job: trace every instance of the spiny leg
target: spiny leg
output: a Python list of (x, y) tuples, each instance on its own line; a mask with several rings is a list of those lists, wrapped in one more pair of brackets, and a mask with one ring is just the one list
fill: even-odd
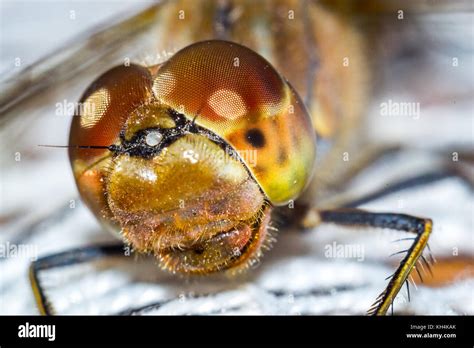
[[(432, 229), (432, 223), (431, 219), (425, 219), (403, 214), (385, 213), (371, 213), (366, 211), (354, 209), (342, 209), (355, 207), (406, 189), (427, 185), (451, 177), (458, 177), (472, 189), (474, 188), (472, 174), (464, 168), (452, 165), (446, 165), (438, 170), (417, 175), (391, 184), (383, 188), (356, 199), (339, 198), (335, 200), (325, 208), (300, 207), (306, 211), (301, 221), (302, 227), (307, 228), (316, 226), (322, 222), (331, 222), (339, 224), (357, 226), (367, 226), (391, 228), (398, 230), (416, 233), (412, 246), (406, 251), (407, 255), (401, 262), (396, 272), (391, 276), (391, 280), (384, 292), (380, 295), (373, 307), (369, 310), (368, 314), (384, 314), (402, 286), (406, 281), (408, 296), (410, 296), (408, 278), (414, 267), (422, 280), (420, 271), (416, 267), (418, 260), (421, 268), (425, 265), (431, 274), (430, 262), (435, 262), (430, 252), (428, 261), (422, 254), (425, 247), (430, 251), (427, 241)], [(387, 224), (389, 217), (396, 220), (399, 216), (398, 224), (392, 219), (392, 225)], [(371, 218), (361, 219), (365, 216)], [(411, 221), (411, 225), (407, 222)]]
[(53, 306), (47, 297), (39, 278), (39, 272), (55, 268), (70, 266), (86, 262), (105, 257), (118, 256), (124, 256), (124, 248), (123, 244), (114, 244), (112, 245), (91, 246), (78, 248), (42, 257), (31, 263), (29, 270), (29, 275), (31, 287), (39, 310), (41, 315), (55, 315)]
[[(407, 285), (408, 296), (409, 296), (408, 277), (414, 267), (420, 276), (422, 275), (415, 266), (419, 259), (425, 264), (430, 272), (429, 263), (423, 256), (422, 252), (425, 246), (429, 249), (427, 241), (432, 228), (432, 221), (428, 219), (424, 219), (402, 214), (384, 213), (372, 213), (360, 210), (351, 209), (343, 209), (357, 206), (409, 188), (424, 186), (449, 177), (458, 177), (468, 184), (472, 190), (473, 187), (471, 178), (461, 171), (451, 167), (443, 170), (424, 173), (413, 177), (396, 182), (379, 190), (358, 198), (350, 200), (346, 199), (336, 199), (338, 208), (330, 209), (322, 209), (301, 207), (307, 211), (301, 221), (302, 227), (307, 228), (315, 227), (322, 222), (331, 222), (345, 225), (383, 227), (396, 229), (406, 231), (406, 229), (394, 227), (402, 227), (409, 228), (409, 225), (380, 226), (381, 222), (385, 220), (380, 218), (374, 219), (377, 215), (386, 217), (391, 216), (395, 218), (399, 216), (404, 218), (408, 217), (414, 223), (419, 222), (424, 230), (420, 233), (415, 230), (407, 231), (417, 233), (411, 248), (407, 250), (407, 255), (401, 262), (400, 266), (394, 274), (389, 284), (384, 292), (380, 295), (369, 314), (385, 314), (395, 296), (389, 296), (398, 293), (404, 282), (400, 280), (404, 277)], [(357, 225), (354, 220), (350, 224), (349, 212), (353, 212), (352, 219), (355, 219), (355, 212), (365, 212), (359, 216), (359, 220), (364, 215), (372, 215), (372, 218), (364, 222), (360, 221)], [(348, 216), (344, 222), (335, 217)], [(430, 253), (430, 261), (434, 261)], [(374, 220), (377, 220), (378, 224), (375, 224)]]
[(410, 248), (404, 251), (406, 255), (395, 272), (386, 288), (379, 296), (368, 312), (369, 315), (384, 315), (387, 311), (398, 293), (408, 278), (420, 259), (424, 261), (429, 269), (429, 263), (422, 255), (427, 243), (432, 230), (432, 220), (404, 214), (392, 213), (378, 213), (370, 212), (358, 209), (336, 209), (332, 210), (322, 210), (317, 212), (321, 222), (326, 223), (334, 223), (340, 225), (365, 227), (384, 228), (417, 234)]

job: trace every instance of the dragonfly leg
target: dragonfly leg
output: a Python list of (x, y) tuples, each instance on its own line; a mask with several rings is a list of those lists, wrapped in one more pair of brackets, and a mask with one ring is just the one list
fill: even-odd
[(54, 308), (48, 298), (43, 288), (40, 277), (40, 273), (50, 269), (74, 265), (90, 261), (99, 258), (124, 255), (124, 248), (123, 244), (113, 244), (107, 245), (90, 246), (73, 249), (39, 258), (39, 259), (31, 263), (29, 270), (29, 275), (31, 287), (39, 310), (41, 315), (54, 315), (55, 313)]
[(401, 262), (397, 270), (393, 275), (390, 282), (385, 290), (379, 297), (370, 310), (368, 314), (385, 314), (391, 303), (422, 255), (432, 229), (432, 220), (403, 214), (389, 213), (375, 213), (357, 209), (355, 207), (406, 189), (430, 184), (437, 181), (451, 177), (457, 177), (463, 180), (472, 190), (473, 186), (472, 179), (465, 172), (452, 167), (446, 167), (445, 170), (429, 172), (396, 182), (379, 190), (356, 199), (336, 200), (330, 208), (309, 208), (301, 224), (306, 228), (314, 227), (321, 223), (333, 223), (343, 225), (388, 228), (417, 234), (412, 245), (407, 251), (407, 255)]
[(384, 228), (412, 233), (416, 235), (413, 240), (412, 244), (406, 251), (406, 255), (401, 261), (397, 269), (393, 274), (385, 290), (381, 293), (372, 306), (368, 311), (368, 315), (385, 315), (393, 301), (413, 270), (416, 269), (417, 265), (421, 258), (429, 269), (429, 264), (423, 256), (423, 252), (428, 242), (432, 229), (432, 220), (404, 214), (392, 213), (376, 213), (358, 209), (336, 209), (332, 210), (323, 210), (318, 212), (321, 223), (331, 223), (348, 226), (365, 227)]

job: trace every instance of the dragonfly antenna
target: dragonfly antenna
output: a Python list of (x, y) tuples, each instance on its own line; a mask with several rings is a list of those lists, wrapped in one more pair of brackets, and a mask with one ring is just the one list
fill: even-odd
[(112, 147), (110, 146), (103, 146), (85, 145), (48, 145), (40, 144), (39, 147), (61, 148), (69, 148), (88, 149), (109, 149)]

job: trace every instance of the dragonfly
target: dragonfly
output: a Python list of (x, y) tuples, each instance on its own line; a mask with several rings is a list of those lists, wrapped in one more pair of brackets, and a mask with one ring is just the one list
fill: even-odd
[[(401, 57), (417, 54), (415, 44), (397, 46), (395, 39), (385, 48), (381, 38), (388, 39), (396, 27), (401, 32), (399, 38), (409, 37), (417, 27), (417, 20), (409, 20), (412, 13), (423, 13), (429, 9), (429, 3), (403, 7), (393, 1), (377, 7), (373, 2), (340, 1), (336, 5), (320, 1), (261, 1), (256, 4), (248, 1), (167, 1), (159, 3), (130, 18), (114, 24), (26, 69), (5, 84), (0, 103), (2, 130), (11, 137), (24, 132), (37, 102), (50, 99), (57, 102), (57, 91), (62, 91), (63, 99), (81, 92), (98, 76), (113, 67), (137, 64), (157, 71), (186, 47), (208, 40), (223, 40), (241, 45), (263, 57), (289, 82), (304, 103), (311, 121), (309, 128), (316, 136), (317, 160), (313, 176), (306, 188), (283, 203), (266, 201), (274, 209), (271, 220), (281, 220), (281, 228), (312, 229), (323, 224), (336, 224), (377, 230), (381, 228), (403, 231), (413, 234), (410, 245), (385, 288), (369, 310), (369, 314), (386, 314), (404, 284), (408, 284), (411, 273), (431, 268), (434, 260), (430, 254), (424, 254), (435, 222), (429, 218), (391, 212), (369, 211), (356, 208), (373, 200), (408, 188), (427, 184), (454, 175), (472, 186), (472, 180), (466, 173), (465, 162), (458, 166), (446, 163), (433, 170), (401, 180), (359, 197), (349, 197), (343, 189), (355, 177), (378, 158), (400, 150), (399, 146), (376, 146), (368, 140), (371, 131), (367, 111), (383, 69), (373, 62), (374, 56), (385, 64), (394, 63)], [(34, 261), (30, 268), (31, 283), (40, 313), (53, 314), (55, 309), (48, 299), (39, 276), (42, 272), (102, 257), (124, 254), (124, 248), (122, 244), (110, 246), (91, 246), (58, 253)], [(396, 114), (396, 108), (405, 107), (417, 118), (417, 105), (388, 104), (383, 106)], [(30, 236), (34, 228), (24, 228), (17, 240)], [(387, 18), (391, 18), (395, 24), (384, 28)], [(460, 151), (462, 159), (469, 158), (468, 152)], [(62, 119), (66, 129), (71, 119)], [(270, 222), (266, 228), (276, 229)], [(14, 213), (8, 219), (16, 221)], [(14, 120), (21, 113), (22, 120)], [(44, 207), (46, 211), (58, 207)], [(35, 221), (26, 226), (37, 226)]]

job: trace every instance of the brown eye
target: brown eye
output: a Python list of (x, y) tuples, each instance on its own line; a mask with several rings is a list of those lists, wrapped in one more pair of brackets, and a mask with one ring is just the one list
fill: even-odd
[(256, 118), (262, 115), (270, 116), (278, 114), (285, 101), (285, 85), (281, 76), (263, 58), (252, 51), (237, 44), (223, 41), (208, 41), (191, 45), (180, 51), (161, 67), (153, 83), (153, 92), (157, 99), (170, 105), (185, 114), (192, 115), (199, 113), (203, 119), (217, 123), (223, 127), (227, 124), (238, 124), (248, 118)]
[(151, 76), (146, 68), (135, 65), (129, 66), (119, 66), (106, 72), (90, 85), (79, 102), (84, 106), (79, 115), (75, 115), (72, 121), (69, 142), (69, 155), (76, 182), (81, 196), (92, 211), (108, 226), (114, 225), (113, 216), (108, 207), (106, 200), (106, 194), (107, 188), (103, 185), (107, 178), (107, 171), (111, 164), (111, 153), (107, 148), (99, 149), (77, 148), (76, 146), (99, 146), (107, 147), (118, 142), (120, 133), (130, 114), (136, 108), (151, 97)]
[(241, 157), (271, 202), (276, 205), (282, 205), (295, 198), (303, 191), (311, 176), (314, 166), (316, 141), (309, 115), (302, 101), (288, 82), (262, 57), (252, 50), (235, 43), (217, 40), (200, 42), (189, 46), (178, 52), (160, 67), (153, 81), (153, 93), (156, 99), (176, 110), (190, 120), (224, 139)]
[[(139, 105), (151, 97), (151, 76), (146, 68), (135, 65), (129, 66), (119, 66), (108, 71), (98, 78), (86, 91), (81, 99), (80, 103), (85, 106), (82, 113), (75, 116), (72, 122), (69, 143), (71, 145), (83, 145), (106, 146), (112, 145), (118, 140), (120, 132), (130, 113)], [(73, 166), (75, 160), (82, 160), (90, 163), (108, 150), (101, 151), (94, 149), (84, 149), (70, 148), (70, 155)]]

